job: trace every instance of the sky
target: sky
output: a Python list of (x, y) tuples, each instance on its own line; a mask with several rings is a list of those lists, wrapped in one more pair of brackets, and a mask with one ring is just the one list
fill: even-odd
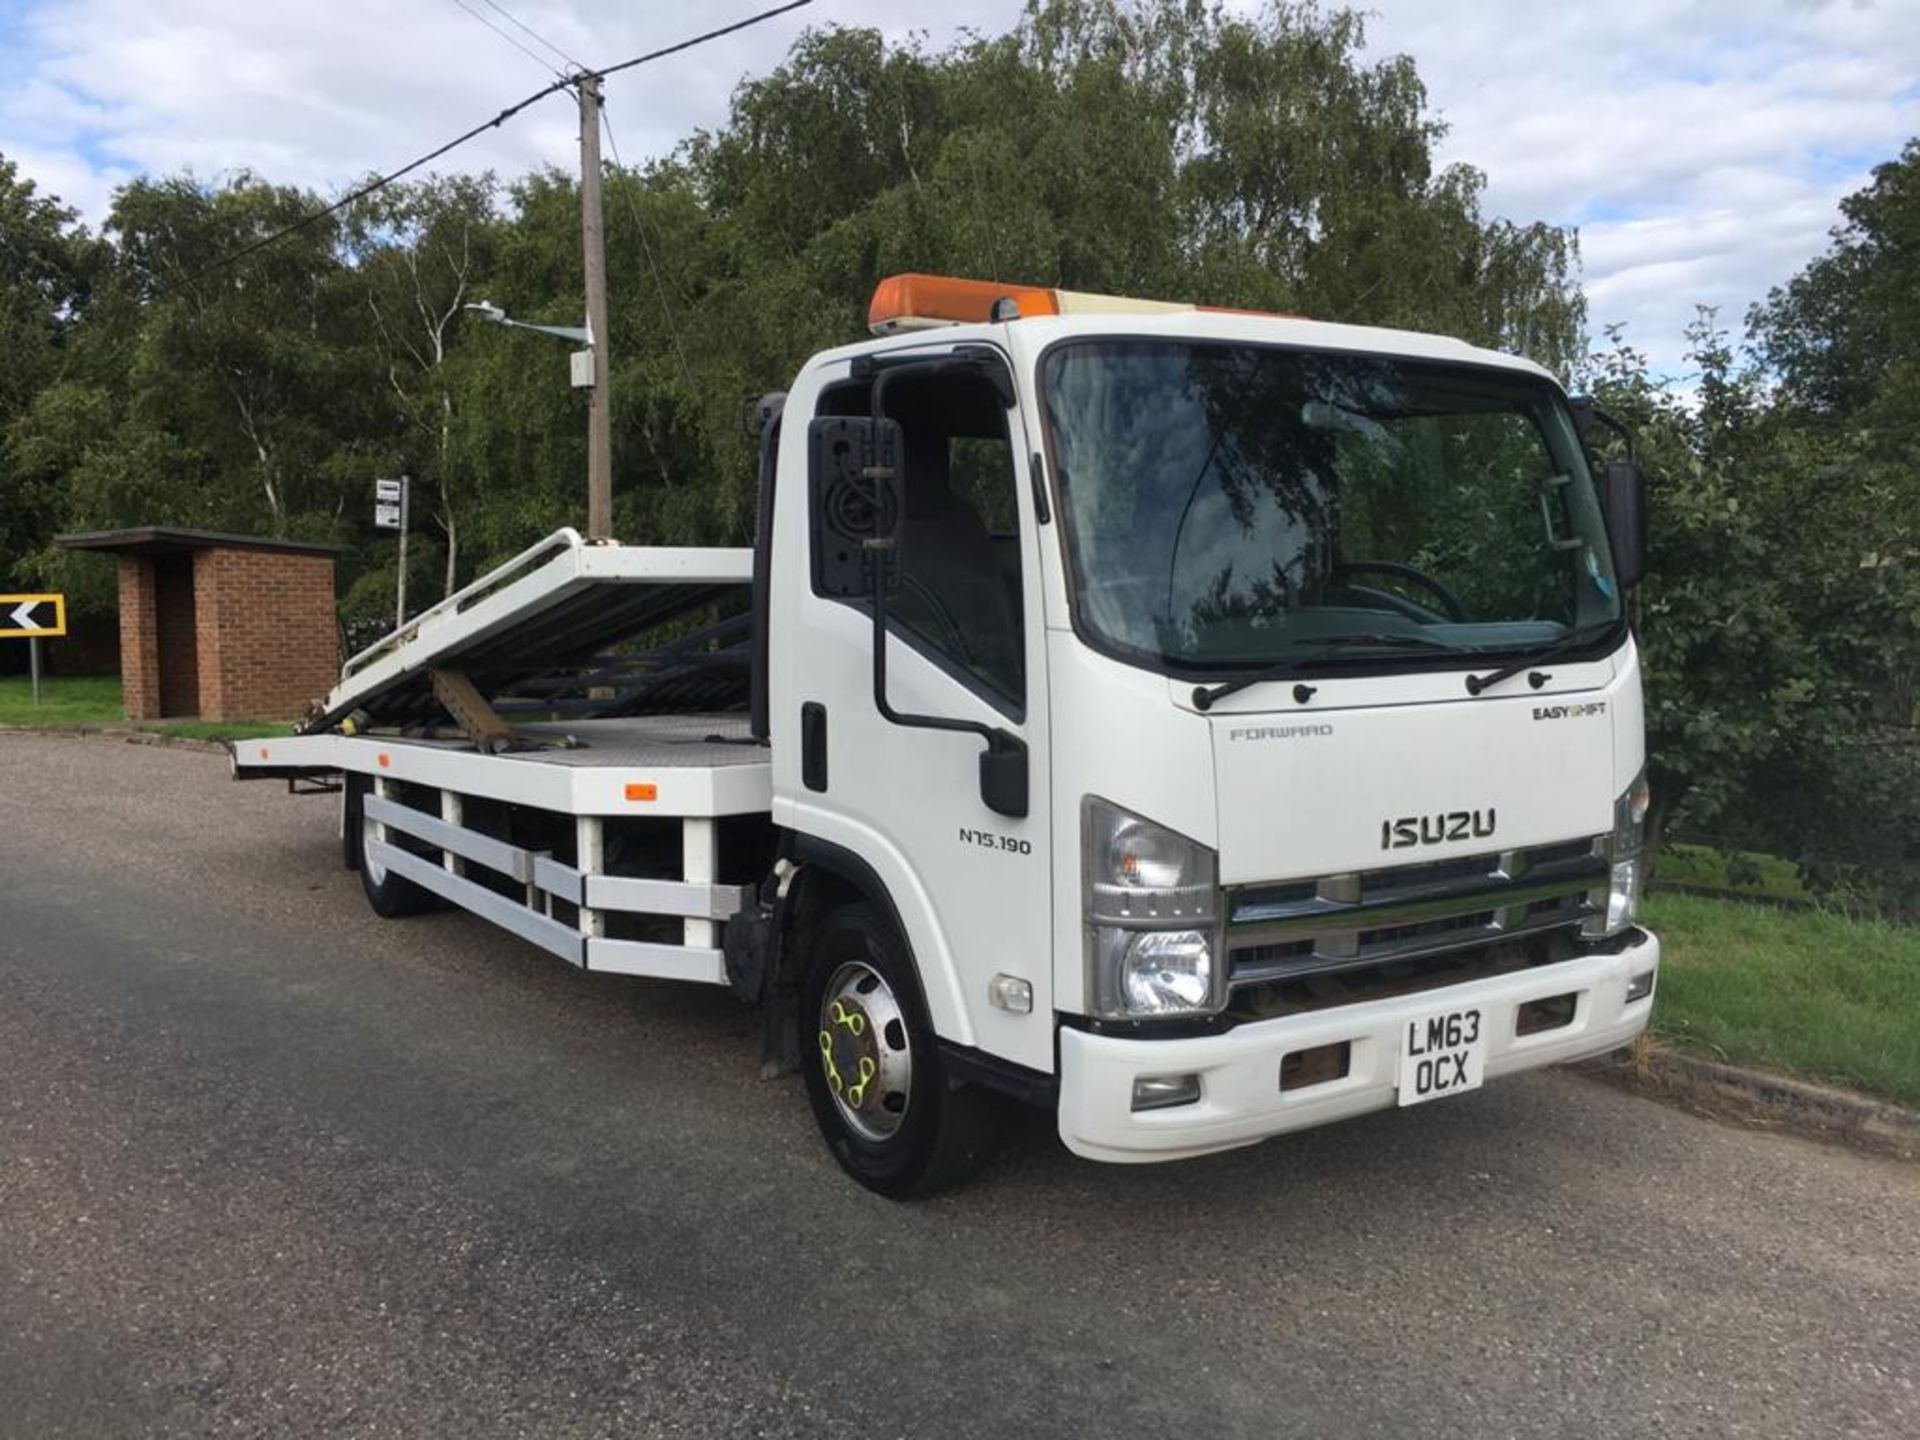
[[(1447, 132), (1438, 158), (1472, 164), (1487, 175), (1486, 213), (1578, 228), (1593, 334), (1614, 323), (1666, 373), (1685, 383), (1682, 332), (1699, 305), (1714, 305), (1729, 325), (1823, 248), (1843, 198), (1920, 131), (1920, 0), (1366, 0), (1369, 52), (1412, 55)], [(529, 30), (567, 55), (601, 66), (761, 9), (766, 0), (671, 4), (586, 0), (0, 0), (0, 152), (97, 224), (117, 185), (136, 175), (189, 169), (206, 179), (246, 170), (328, 191), (430, 149), (549, 80), (554, 59)], [(623, 159), (632, 164), (722, 120), (737, 81), (773, 67), (805, 24), (867, 25), (940, 47), (968, 28), (996, 34), (1018, 18), (1021, 0), (815, 0), (810, 8), (608, 82), (608, 113)], [(576, 165), (576, 124), (567, 98), (559, 95), (456, 153), (460, 167), (515, 174), (541, 164)]]

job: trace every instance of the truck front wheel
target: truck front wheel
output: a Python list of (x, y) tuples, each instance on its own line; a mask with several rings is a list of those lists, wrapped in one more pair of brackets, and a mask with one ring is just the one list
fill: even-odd
[(958, 1182), (979, 1167), (991, 1154), (995, 1119), (991, 1095), (949, 1082), (919, 997), (905, 945), (874, 906), (862, 902), (831, 912), (814, 930), (807, 945), (800, 1006), (802, 1067), (811, 1105), (829, 1147), (846, 1172), (872, 1191), (894, 1198), (918, 1197)]

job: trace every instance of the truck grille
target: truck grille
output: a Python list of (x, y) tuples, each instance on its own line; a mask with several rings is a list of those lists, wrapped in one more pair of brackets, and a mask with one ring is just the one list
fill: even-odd
[(1603, 906), (1610, 868), (1591, 837), (1544, 846), (1288, 882), (1255, 884), (1229, 889), (1226, 900), (1230, 984), (1236, 988), (1365, 968), (1583, 924)]

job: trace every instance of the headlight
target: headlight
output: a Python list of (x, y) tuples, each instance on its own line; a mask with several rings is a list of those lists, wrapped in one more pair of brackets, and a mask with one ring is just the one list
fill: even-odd
[(1644, 769), (1615, 803), (1613, 833), (1597, 845), (1610, 862), (1609, 884), (1604, 891), (1597, 889), (1589, 896), (1597, 913), (1587, 921), (1584, 932), (1593, 937), (1617, 935), (1635, 921), (1646, 874), (1645, 824), (1650, 804), (1650, 792)]
[(1130, 1014), (1180, 1013), (1205, 1007), (1211, 997), (1213, 965), (1212, 950), (1209, 937), (1196, 931), (1146, 931), (1132, 937), (1121, 970), (1123, 996)]
[(1212, 851), (1172, 831), (1091, 796), (1083, 806), (1089, 1004), (1094, 1013), (1107, 1018), (1134, 1018), (1209, 1013), (1224, 1004), (1225, 986), (1217, 934), (1218, 902), (1216, 857)]

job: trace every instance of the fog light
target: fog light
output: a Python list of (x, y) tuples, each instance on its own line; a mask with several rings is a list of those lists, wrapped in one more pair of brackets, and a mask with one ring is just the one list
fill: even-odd
[(1652, 969), (1631, 977), (1625, 999), (1626, 1003), (1632, 1003), (1647, 998), (1653, 991), (1655, 973)]
[(996, 973), (989, 982), (989, 1000), (994, 1006), (1015, 1014), (1027, 1014), (1033, 1011), (1033, 994), (1031, 982), (1005, 973)]
[(1577, 1011), (1578, 992), (1570, 992), (1562, 995), (1529, 1001), (1519, 1006), (1516, 1012), (1515, 1027), (1516, 1036), (1524, 1036), (1565, 1027), (1572, 1024)]
[(1350, 1071), (1351, 1055), (1350, 1042), (1344, 1041), (1289, 1053), (1284, 1057), (1280, 1070), (1279, 1088), (1284, 1091), (1305, 1088), (1345, 1078)]
[(1138, 1077), (1133, 1084), (1131, 1109), (1136, 1112), (1176, 1107), (1196, 1103), (1201, 1097), (1201, 1082), (1198, 1074), (1188, 1073), (1183, 1075)]

